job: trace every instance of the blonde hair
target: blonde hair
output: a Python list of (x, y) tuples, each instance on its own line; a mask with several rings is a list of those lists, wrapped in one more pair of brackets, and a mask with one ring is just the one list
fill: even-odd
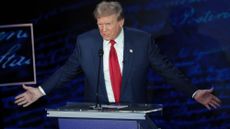
[(103, 1), (99, 3), (96, 7), (94, 11), (94, 17), (97, 19), (101, 17), (109, 16), (115, 14), (117, 15), (117, 20), (120, 20), (124, 18), (123, 11), (121, 4), (119, 2), (113, 1), (107, 2), (109, 1)]

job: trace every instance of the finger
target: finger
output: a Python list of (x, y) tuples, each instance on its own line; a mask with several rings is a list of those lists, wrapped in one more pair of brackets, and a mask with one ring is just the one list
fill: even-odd
[(211, 110), (211, 107), (207, 104), (204, 106), (209, 110)]
[(214, 88), (213, 87), (207, 90), (209, 93), (213, 92)]
[(23, 88), (26, 90), (29, 90), (30, 88), (31, 87), (24, 85), (26, 84), (23, 84)]
[(22, 106), (25, 107), (29, 106), (32, 102), (29, 102), (25, 104)]
[(19, 98), (21, 99), (17, 99), (15, 102), (16, 104), (21, 102), (25, 100), (24, 98)]
[(220, 107), (220, 103), (219, 103), (214, 100), (213, 100), (209, 103), (211, 103), (216, 106), (219, 107)]
[(212, 99), (219, 103), (221, 103), (221, 100), (217, 97), (213, 95)]
[(25, 94), (26, 93), (23, 93), (15, 97), (15, 99), (23, 98)]
[(209, 105), (213, 108), (217, 109), (219, 107), (213, 103), (210, 102)]
[(19, 107), (21, 105), (25, 105), (23, 104), (29, 103), (25, 100), (21, 101), (19, 104), (18, 102)]

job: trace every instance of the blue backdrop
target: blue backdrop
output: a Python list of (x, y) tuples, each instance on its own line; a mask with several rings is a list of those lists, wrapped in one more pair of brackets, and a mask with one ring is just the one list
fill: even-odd
[[(154, 73), (154, 71), (149, 70), (148, 97), (151, 103), (162, 103), (164, 106), (164, 113), (162, 117), (157, 117), (153, 120), (161, 129), (226, 129), (230, 128), (230, 67), (230, 40), (229, 36), (230, 30), (230, 1), (226, 0), (143, 0), (127, 0), (121, 2), (123, 6), (126, 18), (125, 23), (126, 26), (133, 27), (152, 33), (163, 54), (169, 57), (170, 61), (189, 77), (194, 86), (201, 88), (207, 88), (214, 87), (215, 93), (223, 101), (221, 109), (209, 111), (204, 107), (197, 103), (192, 99), (165, 82), (162, 78)], [(0, 25), (8, 24), (29, 23), (33, 23), (34, 27), (35, 49), (36, 59), (37, 81), (40, 84), (64, 63), (74, 48), (76, 36), (81, 33), (97, 27), (92, 12), (99, 0), (71, 0), (67, 1), (61, 0), (57, 1), (37, 0), (25, 2), (25, 1), (14, 2), (10, 1), (0, 5)], [(55, 119), (46, 118), (45, 108), (58, 107), (63, 105), (68, 101), (73, 101), (82, 102), (84, 87), (84, 76), (79, 74), (73, 81), (58, 89), (53, 90), (48, 96), (42, 98), (27, 108), (22, 108), (15, 105), (13, 101), (15, 96), (23, 92), (22, 86), (4, 86), (0, 87), (0, 93), (1, 99), (0, 104), (1, 108), (0, 112), (2, 124), (5, 128), (48, 128), (52, 129), (57, 128), (57, 123)]]

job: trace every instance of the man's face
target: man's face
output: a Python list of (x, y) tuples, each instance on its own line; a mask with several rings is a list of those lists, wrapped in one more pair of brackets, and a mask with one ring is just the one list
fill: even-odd
[(99, 18), (97, 18), (97, 23), (100, 33), (103, 38), (103, 39), (107, 40), (111, 40), (116, 38), (120, 32), (122, 27), (123, 27), (124, 21), (124, 19), (122, 19), (118, 21), (117, 19), (117, 15), (113, 14), (113, 15), (101, 17)]

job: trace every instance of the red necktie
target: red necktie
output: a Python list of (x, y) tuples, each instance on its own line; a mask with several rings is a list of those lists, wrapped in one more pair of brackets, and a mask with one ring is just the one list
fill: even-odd
[(110, 40), (111, 46), (109, 56), (109, 63), (110, 77), (113, 90), (115, 99), (115, 102), (118, 103), (120, 102), (120, 97), (121, 81), (122, 80), (120, 68), (117, 55), (116, 51), (114, 47), (114, 44), (117, 43), (113, 40)]

